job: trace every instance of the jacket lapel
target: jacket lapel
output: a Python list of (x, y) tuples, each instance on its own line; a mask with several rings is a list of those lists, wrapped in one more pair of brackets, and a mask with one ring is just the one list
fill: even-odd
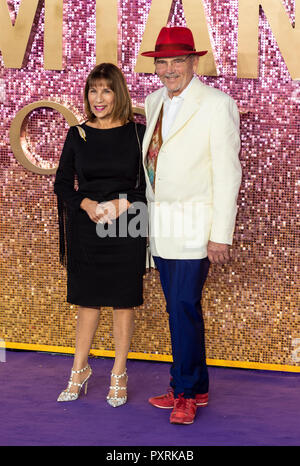
[(205, 88), (205, 87), (200, 81), (195, 79), (188, 90), (184, 98), (184, 101), (172, 126), (166, 138), (163, 143), (164, 144), (178, 132), (199, 109), (201, 101), (201, 95)]

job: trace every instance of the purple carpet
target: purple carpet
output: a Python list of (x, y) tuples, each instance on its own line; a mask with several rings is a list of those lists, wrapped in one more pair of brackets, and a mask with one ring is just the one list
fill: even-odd
[(72, 356), (32, 352), (6, 351), (6, 362), (0, 362), (1, 383), (0, 388), (0, 446), (15, 446), (186, 446), (300, 446), (300, 374), (209, 367), (210, 379), (210, 398), (208, 407), (198, 409), (195, 423), (189, 426), (171, 425), (169, 421), (170, 411), (157, 409), (148, 404), (147, 398), (164, 392), (169, 382), (169, 364), (128, 360), (129, 388), (129, 402), (120, 408), (112, 408), (105, 401), (112, 362), (110, 358), (91, 358), (90, 363), (93, 369), (93, 375), (89, 382), (88, 393), (75, 402), (57, 403), (56, 398), (61, 390), (65, 388), (72, 362)]

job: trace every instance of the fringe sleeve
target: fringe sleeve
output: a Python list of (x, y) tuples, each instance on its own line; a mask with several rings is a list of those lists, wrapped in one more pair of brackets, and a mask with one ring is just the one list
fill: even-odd
[(68, 263), (72, 262), (72, 257), (70, 245), (72, 235), (71, 234), (74, 229), (73, 220), (74, 214), (80, 209), (80, 205), (85, 196), (81, 195), (75, 188), (75, 178), (76, 174), (74, 161), (75, 155), (73, 147), (73, 127), (71, 127), (68, 132), (64, 145), (56, 175), (54, 186), (54, 191), (57, 196), (58, 217), (59, 225), (59, 253), (60, 263), (66, 267)]
[(57, 196), (58, 217), (59, 227), (59, 255), (60, 263), (65, 267), (67, 267), (67, 210), (64, 202), (60, 196)]

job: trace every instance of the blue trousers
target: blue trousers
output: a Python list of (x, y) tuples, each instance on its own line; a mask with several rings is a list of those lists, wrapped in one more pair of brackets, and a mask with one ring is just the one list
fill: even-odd
[(192, 260), (172, 259), (166, 259), (159, 257), (153, 257), (160, 274), (160, 279), (166, 302), (166, 309), (168, 313), (172, 347), (173, 363), (171, 367), (171, 385), (174, 390), (175, 397), (182, 392), (186, 398), (194, 397), (196, 393), (208, 393), (209, 380), (206, 362), (204, 327), (201, 304), (202, 290), (207, 277), (210, 263), (208, 258)]

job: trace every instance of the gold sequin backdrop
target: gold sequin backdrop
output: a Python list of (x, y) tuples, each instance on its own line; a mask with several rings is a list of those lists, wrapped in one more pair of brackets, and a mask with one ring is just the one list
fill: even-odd
[[(66, 275), (58, 260), (58, 231), (56, 201), (53, 191), (54, 176), (51, 172), (57, 164), (69, 122), (55, 106), (32, 109), (21, 128), (20, 146), (13, 151), (10, 142), (10, 129), (17, 113), (27, 105), (42, 100), (51, 101), (70, 109), (79, 120), (83, 120), (82, 90), (86, 76), (105, 51), (112, 60), (116, 51), (117, 62), (125, 74), (134, 105), (142, 108), (145, 96), (159, 87), (158, 78), (136, 62), (143, 35), (146, 44), (151, 38), (151, 27), (146, 28), (147, 18), (154, 18), (155, 8), (168, 4), (168, 16), (153, 23), (153, 28), (159, 28), (160, 24), (185, 25), (187, 15), (190, 21), (207, 19), (202, 37), (211, 51), (201, 80), (228, 93), (236, 100), (241, 112), (241, 127), (243, 180), (238, 201), (239, 207), (231, 261), (227, 266), (211, 266), (203, 297), (208, 363), (218, 365), (292, 371), (299, 371), (300, 353), (300, 327), (297, 266), (299, 258), (297, 170), (299, 166), (299, 114), (300, 94), (295, 51), (286, 51), (270, 5), (278, 6), (275, 14), (285, 18), (286, 35), (292, 48), (299, 38), (299, 21), (295, 26), (295, 1), (265, 0), (257, 3), (257, 20), (259, 35), (257, 65), (251, 48), (251, 70), (245, 70), (247, 43), (242, 31), (238, 31), (238, 17), (241, 25), (249, 7), (249, 1), (203, 0), (201, 14), (191, 15), (192, 0), (160, 2), (156, 0), (133, 0), (83, 2), (72, 0), (64, 1), (58, 25), (64, 41), (51, 42), (49, 35), (51, 16), (51, 2), (36, 1), (36, 11), (32, 10), (34, 27), (29, 31), (27, 51), (21, 64), (9, 63), (9, 48), (14, 36), (5, 42), (1, 23), (0, 43), (1, 167), (1, 263), (0, 340), (6, 347), (72, 353), (75, 341), (76, 307), (66, 303)], [(130, 357), (166, 361), (171, 361), (171, 348), (165, 304), (157, 272), (153, 270), (145, 276), (144, 287), (145, 304), (136, 311), (136, 325)], [(113, 356), (112, 309), (102, 309), (102, 317), (93, 345), (92, 354)], [(105, 27), (105, 5), (115, 5), (119, 13), (108, 21), (116, 31), (116, 49), (113, 40), (107, 50), (100, 29)], [(11, 24), (20, 27), (16, 19), (26, 8), (27, 0), (0, 0), (2, 10), (6, 2)], [(36, 174), (16, 159), (21, 150), (30, 162), (43, 170)], [(46, 47), (52, 47), (56, 59), (51, 63), (51, 54), (43, 52)], [(255, 35), (255, 27), (246, 31)], [(7, 11), (1, 10), (2, 22)], [(62, 6), (62, 1), (55, 0), (55, 4)], [(238, 59), (238, 38), (241, 46)], [(58, 60), (60, 52), (64, 60)]]

